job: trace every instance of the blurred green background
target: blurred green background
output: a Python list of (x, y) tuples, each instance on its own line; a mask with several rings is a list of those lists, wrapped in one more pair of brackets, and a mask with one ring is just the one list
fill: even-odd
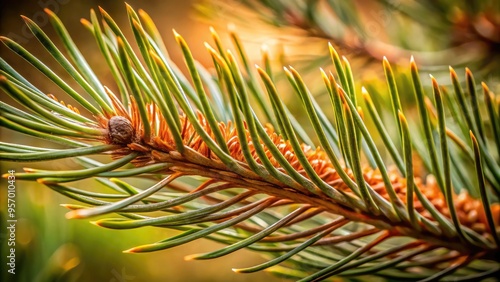
[[(67, 220), (64, 216), (67, 211), (61, 204), (74, 202), (37, 183), (16, 181), (16, 275), (7, 274), (6, 262), (8, 251), (6, 237), (7, 180), (2, 178), (0, 184), (1, 281), (108, 281), (112, 282), (143, 281), (283, 281), (266, 273), (246, 274), (236, 274), (231, 271), (232, 267), (250, 266), (265, 261), (257, 254), (244, 250), (213, 261), (184, 261), (183, 257), (188, 254), (204, 252), (218, 248), (217, 244), (207, 240), (201, 240), (166, 251), (144, 254), (124, 254), (122, 251), (138, 245), (154, 242), (173, 235), (175, 231), (147, 228), (124, 231), (104, 229), (90, 224), (88, 220)], [(50, 37), (55, 38), (54, 30), (43, 15), (43, 8), (47, 7), (57, 13), (66, 26), (75, 41), (105, 85), (114, 85), (106, 67), (100, 67), (103, 61), (93, 38), (79, 22), (80, 18), (88, 18), (90, 8), (96, 9), (100, 6), (110, 13), (131, 39), (132, 37), (126, 15), (125, 4), (121, 1), (77, 1), (73, 0), (35, 1), (0, 1), (0, 34), (13, 38), (42, 60), (64, 78), (69, 78), (29, 33), (19, 15), (24, 15), (36, 21)], [(203, 45), (203, 41), (211, 41), (208, 26), (197, 18), (192, 8), (193, 1), (126, 1), (136, 9), (143, 9), (150, 14), (163, 35), (172, 58), (183, 69), (183, 64), (179, 50), (172, 35), (172, 28), (183, 35), (192, 48), (196, 58), (207, 66), (211, 63)], [(0, 56), (39, 88), (58, 97), (65, 97), (38, 72), (2, 45), (0, 49)], [(24, 167), (59, 169), (74, 166), (70, 159), (56, 162), (29, 164), (2, 162), (0, 169), (1, 175), (12, 169), (19, 172)], [(41, 142), (34, 145), (35, 140), (2, 128), (0, 141), (33, 145), (53, 146)], [(94, 182), (85, 182), (81, 188), (95, 190), (101, 188)], [(1, 93), (1, 101), (11, 102), (5, 93)], [(70, 79), (66, 79), (72, 87), (79, 88)]]

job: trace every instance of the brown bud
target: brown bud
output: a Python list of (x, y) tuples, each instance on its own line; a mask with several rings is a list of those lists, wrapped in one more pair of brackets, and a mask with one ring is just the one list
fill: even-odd
[(116, 144), (121, 145), (132, 143), (134, 137), (135, 131), (130, 121), (122, 116), (113, 116), (108, 123), (108, 133), (109, 139), (112, 144)]

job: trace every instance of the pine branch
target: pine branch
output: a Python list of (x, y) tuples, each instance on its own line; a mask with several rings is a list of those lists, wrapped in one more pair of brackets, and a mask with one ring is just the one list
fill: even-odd
[[(119, 95), (103, 85), (87, 64), (56, 14), (46, 11), (68, 54), (68, 59), (33, 21), (25, 18), (28, 27), (46, 49), (93, 99), (88, 102), (38, 59), (9, 38), (0, 38), (7, 47), (29, 62), (71, 97), (78, 106), (68, 105), (40, 91), (1, 59), (0, 87), (18, 103), (18, 107), (1, 102), (1, 125), (33, 137), (44, 138), (65, 146), (59, 149), (0, 143), (0, 160), (41, 161), (72, 157), (82, 168), (77, 170), (55, 171), (29, 169), (14, 176), (21, 180), (35, 180), (83, 205), (64, 205), (70, 209), (67, 218), (87, 218), (115, 213), (121, 216), (96, 220), (93, 224), (112, 229), (127, 229), (152, 226), (183, 231), (179, 235), (124, 251), (130, 253), (159, 251), (205, 237), (228, 245), (210, 253), (190, 255), (187, 259), (212, 259), (246, 248), (267, 254), (269, 261), (258, 266), (233, 270), (242, 273), (266, 270), (303, 281), (317, 281), (333, 276), (375, 275), (395, 280), (477, 279), (495, 276), (500, 270), (496, 255), (499, 249), (500, 206), (497, 202), (500, 193), (499, 110), (497, 97), (483, 84), (484, 102), (478, 98), (472, 73), (467, 71), (465, 93), (452, 68), (450, 72), (455, 94), (450, 94), (432, 78), (432, 96), (427, 96), (421, 82), (416, 63), (411, 61), (412, 85), (418, 107), (416, 118), (402, 107), (391, 67), (387, 59), (383, 63), (392, 103), (378, 110), (368, 90), (362, 89), (365, 108), (361, 107), (349, 62), (342, 59), (330, 44), (331, 57), (337, 74), (320, 71), (331, 102), (331, 108), (317, 104), (299, 73), (292, 67), (285, 67), (284, 72), (317, 137), (307, 136), (303, 127), (288, 111), (273, 80), (271, 66), (252, 68), (236, 33), (231, 34), (238, 56), (225, 48), (213, 29), (215, 48), (206, 42), (207, 50), (213, 59), (216, 71), (213, 76), (196, 62), (183, 38), (173, 32), (182, 51), (191, 80), (187, 79), (170, 60), (154, 24), (144, 11), (137, 13), (127, 4), (129, 20), (140, 54), (136, 54), (113, 19), (101, 8), (102, 27), (94, 12), (82, 23), (93, 35), (117, 83)], [(99, 193), (77, 189), (65, 183), (76, 181), (99, 181), (111, 191)], [(153, 180), (157, 183), (149, 187), (136, 187), (123, 180), (130, 177)], [(97, 154), (111, 155), (108, 163), (101, 163), (89, 156)], [(375, 130), (366, 125), (365, 110), (375, 124)], [(382, 121), (381, 111), (392, 111), (391, 120)], [(387, 129), (395, 125), (398, 135), (390, 136)], [(392, 160), (386, 160), (381, 155), (387, 150)], [(334, 112), (334, 118), (328, 118), (323, 111)], [(259, 118), (256, 112), (263, 112), (266, 118)], [(417, 167), (421, 159), (426, 169)]]

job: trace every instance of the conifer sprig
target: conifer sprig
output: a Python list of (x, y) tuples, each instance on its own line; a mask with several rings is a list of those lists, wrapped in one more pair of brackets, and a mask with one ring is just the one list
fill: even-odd
[[(128, 229), (149, 226), (179, 230), (180, 234), (161, 241), (132, 248), (124, 252), (132, 253), (158, 251), (205, 238), (228, 245), (209, 253), (190, 255), (187, 259), (212, 259), (246, 248), (264, 253), (269, 261), (257, 266), (233, 270), (242, 273), (266, 270), (303, 281), (317, 281), (333, 276), (375, 275), (395, 280), (470, 280), (494, 276), (500, 272), (496, 256), (499, 250), (500, 207), (498, 203), (500, 176), (498, 138), (500, 114), (496, 96), (483, 84), (484, 102), (478, 98), (472, 73), (467, 71), (467, 90), (463, 90), (454, 71), (450, 69), (454, 93), (449, 93), (432, 78), (432, 91), (428, 93), (421, 82), (416, 63), (411, 61), (412, 84), (419, 113), (406, 112), (388, 60), (383, 63), (391, 96), (389, 104), (374, 105), (372, 96), (365, 88), (361, 90), (363, 103), (358, 97), (350, 65), (329, 46), (336, 73), (320, 71), (332, 105), (319, 106), (301, 75), (291, 65), (283, 70), (316, 136), (307, 136), (303, 126), (289, 112), (274, 81), (270, 65), (251, 67), (236, 33), (231, 34), (237, 52), (227, 51), (213, 29), (214, 47), (205, 43), (216, 69), (213, 75), (196, 62), (182, 36), (174, 32), (189, 72), (189, 79), (172, 63), (154, 24), (144, 11), (136, 12), (127, 4), (127, 11), (139, 55), (134, 52), (130, 42), (110, 16), (101, 8), (102, 26), (94, 12), (82, 23), (93, 35), (116, 82), (116, 87), (105, 87), (93, 72), (54, 13), (46, 11), (63, 44), (63, 50), (59, 49), (32, 20), (25, 19), (30, 30), (53, 57), (90, 96), (90, 101), (84, 99), (46, 65), (8, 37), (0, 38), (7, 47), (29, 62), (57, 86), (51, 94), (43, 92), (0, 59), (0, 87), (17, 102), (17, 106), (1, 103), (0, 125), (33, 137), (45, 138), (61, 145), (60, 150), (0, 142), (0, 160), (37, 161), (73, 158), (82, 169), (63, 171), (31, 169), (16, 174), (17, 179), (34, 180), (82, 204), (68, 204), (68, 218), (89, 218), (99, 215), (118, 215), (94, 221), (96, 225), (112, 229)], [(108, 190), (98, 193), (78, 189), (66, 183), (75, 181), (98, 181)], [(52, 94), (67, 93), (77, 106), (59, 102)], [(127, 182), (128, 178), (143, 178), (145, 187), (137, 187)], [(103, 164), (90, 156), (98, 154), (111, 155), (110, 160)], [(395, 125), (397, 136), (391, 136), (386, 129)], [(384, 121), (380, 113), (386, 110), (393, 113)], [(374, 129), (365, 122), (368, 118), (375, 123)], [(382, 158), (386, 150), (392, 160)], [(420, 159), (426, 168), (416, 167)]]

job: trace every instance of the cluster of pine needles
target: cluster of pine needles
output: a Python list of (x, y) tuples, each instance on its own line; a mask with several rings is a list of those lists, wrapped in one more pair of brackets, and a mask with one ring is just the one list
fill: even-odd
[[(464, 86), (450, 67), (451, 92), (431, 77), (431, 87), (423, 87), (415, 60), (410, 63), (411, 89), (398, 86), (388, 60), (384, 59), (382, 67), (386, 75), (388, 99), (357, 88), (349, 62), (330, 45), (332, 71), (319, 70), (331, 105), (318, 104), (298, 71), (290, 66), (281, 71), (274, 70), (265, 49), (261, 66), (252, 66), (235, 31), (229, 32), (235, 51), (226, 49), (216, 32), (211, 30), (214, 44), (204, 44), (214, 63), (212, 72), (195, 61), (185, 40), (174, 31), (190, 77), (185, 76), (172, 61), (151, 18), (142, 9), (137, 12), (127, 5), (128, 17), (138, 49), (137, 53), (115, 21), (101, 8), (101, 21), (92, 9), (89, 20), (82, 20), (83, 25), (94, 37), (116, 84), (108, 88), (101, 83), (54, 12), (45, 10), (62, 44), (60, 49), (33, 20), (24, 18), (29, 29), (47, 51), (86, 93), (80, 94), (38, 58), (9, 38), (1, 37), (3, 43), (53, 82), (51, 94), (42, 91), (0, 58), (0, 86), (18, 105), (0, 102), (0, 126), (34, 137), (52, 141), (57, 148), (36, 147), (25, 144), (0, 143), (0, 160), (28, 162), (71, 158), (82, 168), (64, 171), (29, 169), (15, 175), (18, 180), (34, 180), (80, 203), (64, 205), (69, 209), (68, 218), (90, 218), (101, 215), (114, 216), (94, 221), (96, 225), (112, 229), (128, 229), (150, 226), (179, 230), (178, 235), (124, 251), (130, 253), (159, 251), (204, 238), (226, 244), (223, 248), (207, 253), (189, 255), (187, 259), (212, 259), (246, 248), (263, 254), (268, 260), (263, 264), (232, 270), (243, 273), (265, 270), (300, 281), (318, 281), (332, 276), (353, 277), (372, 275), (394, 280), (451, 281), (472, 281), (498, 275), (500, 271), (498, 260), (500, 241), (500, 99), (484, 83), (478, 88), (471, 72), (467, 69)], [(282, 73), (308, 121), (299, 123), (287, 106), (276, 85), (277, 73)], [(72, 187), (70, 182), (100, 183), (106, 191), (94, 192)], [(400, 95), (413, 96), (414, 105), (402, 105)], [(126, 180), (141, 178), (144, 187), (136, 187)], [(95, 155), (109, 155), (109, 161), (101, 163)]]

